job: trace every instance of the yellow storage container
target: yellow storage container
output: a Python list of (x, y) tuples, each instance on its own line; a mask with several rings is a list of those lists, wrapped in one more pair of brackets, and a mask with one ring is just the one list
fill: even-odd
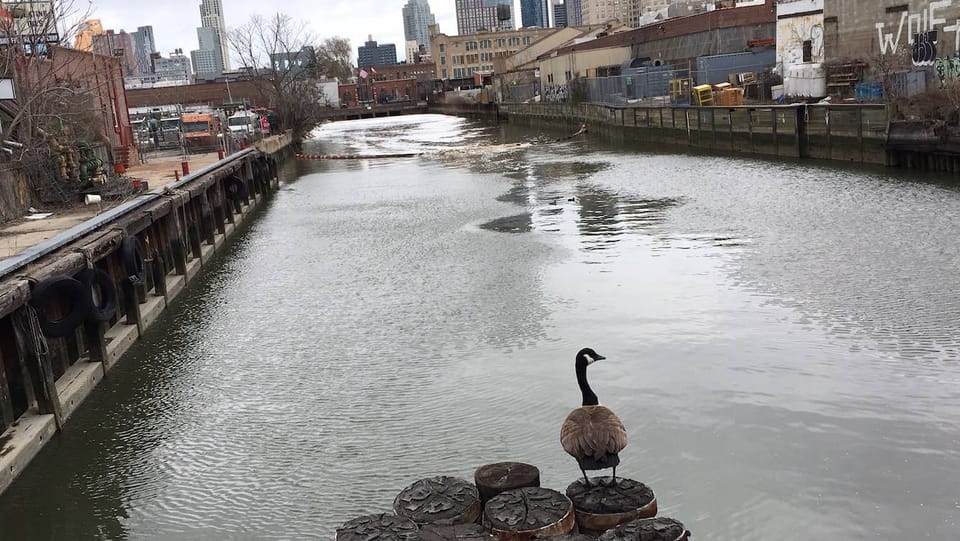
[(695, 86), (693, 89), (694, 103), (697, 105), (714, 105), (712, 86), (708, 84)]

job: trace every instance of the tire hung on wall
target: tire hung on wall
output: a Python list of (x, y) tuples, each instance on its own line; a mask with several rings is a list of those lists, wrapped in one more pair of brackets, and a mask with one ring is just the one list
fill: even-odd
[[(40, 282), (32, 289), (30, 305), (36, 310), (40, 328), (44, 335), (51, 338), (60, 338), (68, 335), (89, 316), (91, 299), (86, 286), (78, 280), (64, 274), (47, 278)], [(51, 315), (52, 308), (61, 307), (64, 314), (58, 317)]]
[(124, 272), (130, 282), (136, 286), (143, 285), (145, 282), (146, 272), (142, 245), (136, 236), (128, 236), (123, 239), (121, 247), (122, 259)]
[(116, 313), (117, 307), (117, 293), (115, 285), (110, 275), (100, 269), (85, 269), (76, 277), (84, 286), (87, 294), (90, 298), (90, 308), (88, 317), (98, 321), (110, 321)]
[(247, 186), (237, 175), (232, 175), (223, 179), (223, 187), (228, 197), (235, 200), (245, 199), (248, 194)]

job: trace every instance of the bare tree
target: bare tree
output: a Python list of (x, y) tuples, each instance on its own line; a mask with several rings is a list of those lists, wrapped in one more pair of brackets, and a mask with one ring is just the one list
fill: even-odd
[[(112, 105), (102, 97), (116, 91), (109, 78), (97, 75), (92, 68), (97, 62), (77, 51), (62, 48), (59, 44), (71, 42), (90, 13), (90, 3), (80, 0), (53, 0), (4, 4), (0, 13), (0, 76), (11, 81), (15, 99), (4, 103), (5, 116), (0, 129), (0, 160), (13, 161), (32, 187), (34, 197), (46, 202), (66, 202), (103, 173), (103, 162), (92, 149), (99, 143), (107, 143), (107, 116), (107, 109)], [(99, 69), (111, 69), (113, 58), (100, 57)], [(103, 150), (101, 155), (106, 158), (110, 150)]]
[(258, 83), (260, 97), (274, 109), (279, 119), (282, 129), (291, 130), (295, 141), (299, 141), (320, 121), (325, 105), (323, 91), (317, 80), (316, 37), (303, 22), (299, 22), (287, 15), (278, 13), (268, 19), (255, 15), (244, 25), (231, 31), (228, 36), (231, 50)]
[(325, 39), (316, 49), (317, 59), (317, 70), (319, 74), (331, 78), (335, 78), (344, 83), (353, 76), (353, 67), (351, 61), (352, 50), (349, 39), (336, 36), (334, 37)]
[(40, 9), (44, 2), (26, 3), (23, 7), (8, 5), (0, 15), (0, 74), (12, 80), (15, 97), (12, 119), (4, 123), (0, 137), (6, 141), (15, 133), (19, 142), (28, 145), (38, 136), (44, 138), (64, 132), (85, 131), (83, 126), (76, 125), (78, 120), (86, 121), (93, 112), (90, 107), (91, 99), (86, 87), (71, 79), (70, 72), (52, 62), (57, 44), (70, 41), (76, 34), (82, 21), (90, 13), (75, 7), (74, 0), (58, 0), (49, 3), (50, 10)]

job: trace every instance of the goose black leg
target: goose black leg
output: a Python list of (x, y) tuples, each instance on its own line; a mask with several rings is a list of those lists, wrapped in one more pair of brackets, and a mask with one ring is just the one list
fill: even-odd
[(613, 470), (611, 486), (616, 486), (617, 481), (616, 474), (616, 466), (613, 466)]
[(583, 474), (585, 483), (586, 486), (589, 487), (591, 486), (588, 478), (584, 468), (581, 466), (580, 468)]

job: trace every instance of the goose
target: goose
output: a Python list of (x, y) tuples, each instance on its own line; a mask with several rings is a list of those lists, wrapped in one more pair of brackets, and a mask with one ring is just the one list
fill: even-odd
[(591, 486), (585, 470), (598, 470), (613, 467), (612, 485), (616, 485), (616, 467), (620, 462), (618, 453), (627, 446), (627, 434), (621, 421), (609, 408), (599, 405), (598, 398), (589, 386), (586, 373), (588, 365), (605, 358), (590, 348), (584, 348), (577, 353), (575, 366), (577, 379), (582, 395), (582, 406), (574, 410), (568, 415), (561, 428), (560, 441), (565, 451), (576, 459), (583, 475), (586, 486)]

